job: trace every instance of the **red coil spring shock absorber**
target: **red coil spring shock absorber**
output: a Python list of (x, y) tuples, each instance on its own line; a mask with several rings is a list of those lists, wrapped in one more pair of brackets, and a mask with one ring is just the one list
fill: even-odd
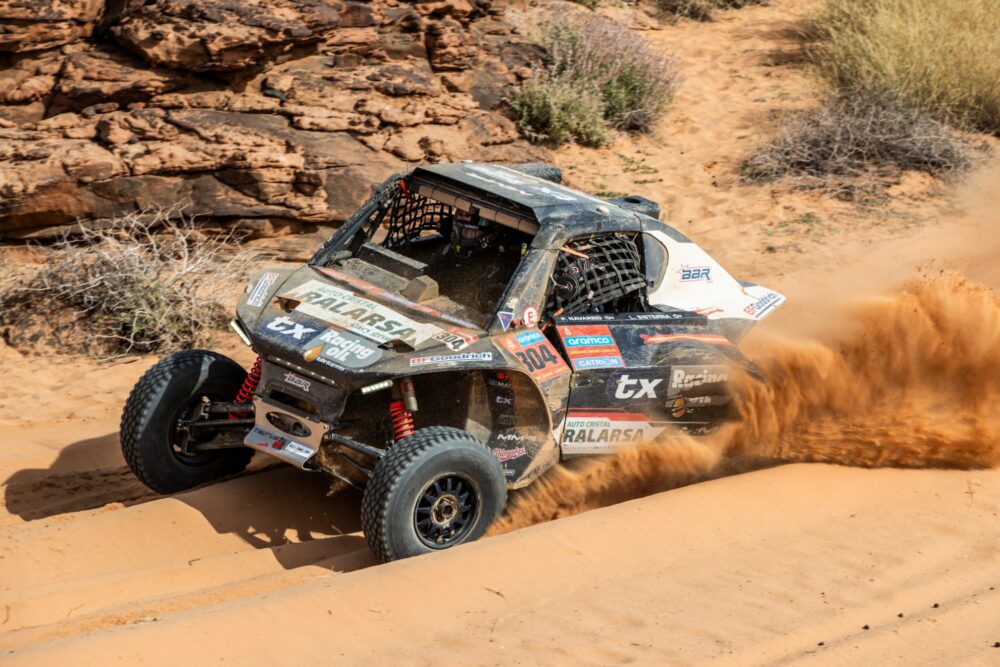
[(412, 413), (407, 410), (403, 400), (394, 400), (390, 403), (389, 410), (395, 442), (414, 433), (414, 421)]
[[(260, 357), (257, 357), (234, 400), (236, 404), (250, 403), (260, 381), (261, 377), (261, 362)], [(229, 417), (233, 418), (232, 413)]]

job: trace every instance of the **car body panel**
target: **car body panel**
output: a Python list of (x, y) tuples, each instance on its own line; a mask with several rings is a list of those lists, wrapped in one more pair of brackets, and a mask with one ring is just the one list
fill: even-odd
[[(295, 438), (268, 421), (267, 414), (285, 411), (300, 416), (312, 432), (317, 420), (334, 432), (349, 421), (380, 421), (385, 415), (345, 415), (345, 408), (360, 392), (400, 378), (411, 378), (420, 388), (462, 387), (448, 417), (479, 437), (501, 462), (511, 489), (528, 484), (564, 456), (610, 452), (619, 444), (654, 439), (668, 429), (703, 434), (731, 415), (732, 405), (726, 387), (738, 368), (754, 371), (735, 345), (748, 328), (779, 306), (785, 297), (763, 287), (737, 281), (697, 245), (672, 228), (643, 213), (506, 167), (466, 163), (423, 166), (390, 178), (318, 251), (310, 263), (297, 270), (270, 269), (253, 278), (237, 309), (237, 318), (263, 360), (263, 377), (256, 396), (257, 426), (247, 444), (277, 455), (266, 439)], [(487, 220), (532, 234), (491, 320), (480, 326), (453, 312), (402, 296), (407, 279), (350, 258), (333, 261), (371, 217), (384, 210), (386, 192), (414, 191), (462, 211), (474, 206)], [(572, 239), (611, 233), (632, 234), (644, 246), (650, 312), (588, 314), (540, 321), (558, 255)], [(299, 448), (278, 457), (308, 468)], [(306, 446), (319, 445), (313, 432)]]
[(555, 319), (558, 335), (574, 368), (566, 423), (561, 442), (563, 456), (606, 453), (624, 445), (654, 440), (668, 429), (698, 436), (707, 433), (730, 416), (731, 400), (725, 387), (737, 369), (747, 364), (730, 341), (695, 313), (673, 312), (669, 313), (632, 313), (598, 316), (580, 316)]

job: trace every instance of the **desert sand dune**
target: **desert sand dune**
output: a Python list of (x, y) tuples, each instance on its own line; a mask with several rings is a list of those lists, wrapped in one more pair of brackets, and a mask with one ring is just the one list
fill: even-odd
[[(216, 585), (172, 598), (158, 598), (141, 619), (110, 616), (66, 628), (65, 639), (37, 644), (17, 653), (18, 664), (47, 664), (70, 657), (74, 664), (107, 664), (118, 656), (141, 656), (145, 664), (207, 663), (222, 660), (247, 663), (438, 664), (607, 664), (635, 661), (646, 664), (691, 664), (716, 657), (730, 664), (771, 664), (810, 659), (862, 665), (888, 659), (897, 663), (985, 662), (995, 655), (995, 619), (998, 612), (996, 520), (1000, 505), (995, 473), (855, 469), (799, 464), (713, 481), (494, 538), (445, 553), (343, 575), (287, 576), (257, 574), (256, 585)], [(254, 566), (232, 554), (223, 561), (233, 569)], [(191, 565), (182, 578), (194, 587), (200, 578)]]
[[(758, 446), (732, 461), (719, 448), (654, 457), (644, 476), (629, 477), (613, 465), (577, 488), (548, 486), (555, 510), (502, 526), (507, 532), (455, 550), (376, 567), (359, 532), (357, 495), (349, 491), (327, 498), (325, 480), (257, 459), (245, 475), (169, 497), (151, 494), (128, 474), (116, 439), (121, 406), (133, 383), (156, 360), (146, 357), (109, 363), (56, 355), (25, 356), (0, 342), (0, 484), (0, 661), (18, 665), (199, 664), (413, 664), (544, 665), (671, 664), (993, 665), (1000, 659), (1000, 470), (852, 468), (905, 461), (846, 456), (895, 445), (906, 431), (889, 424), (885, 433), (852, 430), (888, 413), (857, 405), (855, 421), (803, 419), (756, 421)], [(1000, 286), (995, 235), (996, 173), (983, 167), (965, 191), (947, 198), (920, 177), (904, 179), (890, 205), (859, 220), (855, 207), (816, 195), (738, 184), (732, 169), (767, 132), (769, 109), (813, 104), (807, 77), (797, 69), (789, 18), (797, 3), (782, 1), (722, 15), (716, 23), (684, 23), (647, 35), (681, 58), (685, 83), (671, 111), (649, 138), (624, 137), (608, 150), (562, 149), (556, 154), (575, 184), (585, 189), (636, 192), (665, 202), (665, 216), (739, 275), (785, 292), (790, 303), (745, 342), (749, 354), (766, 366), (783, 341), (822, 348), (827, 362), (843, 349), (831, 341), (864, 341), (866, 321), (850, 304), (865, 297), (864, 314), (891, 303), (900, 315), (899, 285), (914, 278), (925, 282), (943, 271), (992, 288)], [(905, 396), (919, 434), (969, 444), (979, 457), (951, 462), (953, 467), (988, 468), (997, 450), (996, 376), (977, 377), (974, 416), (957, 408), (962, 377), (933, 354), (907, 354), (908, 364), (883, 366), (915, 384), (877, 384), (883, 401)], [(850, 409), (851, 386), (839, 385), (811, 409)], [(989, 308), (968, 324), (974, 334), (995, 334), (999, 319)], [(990, 351), (963, 348), (965, 373)], [(228, 341), (219, 349), (247, 365), (247, 351)], [(814, 212), (822, 223), (808, 227), (793, 221)], [(889, 338), (893, 328), (871, 326), (868, 335)], [(939, 306), (954, 317), (970, 315), (942, 301)], [(949, 467), (941, 457), (912, 463)], [(774, 408), (776, 393), (753, 405)], [(939, 365), (919, 372), (924, 357)], [(925, 391), (941, 377), (940, 394)], [(611, 492), (597, 493), (613, 474)], [(827, 376), (811, 378), (819, 390)]]

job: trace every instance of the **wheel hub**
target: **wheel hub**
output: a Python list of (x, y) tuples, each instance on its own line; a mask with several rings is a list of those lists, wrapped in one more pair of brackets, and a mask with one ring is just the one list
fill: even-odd
[(472, 528), (478, 513), (478, 494), (471, 480), (462, 475), (451, 474), (439, 477), (425, 487), (418, 499), (414, 515), (415, 525), (418, 537), (426, 544), (434, 548), (443, 548), (461, 541)]
[(456, 517), (459, 507), (459, 503), (457, 498), (452, 494), (446, 494), (436, 500), (432, 506), (431, 515), (432, 521), (437, 525), (447, 525)]

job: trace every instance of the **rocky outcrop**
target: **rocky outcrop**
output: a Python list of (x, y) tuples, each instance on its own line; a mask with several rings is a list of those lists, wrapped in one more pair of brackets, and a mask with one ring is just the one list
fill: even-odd
[(0, 0), (0, 52), (25, 52), (51, 48), (72, 42), (90, 35), (104, 10), (105, 0)]
[(65, 36), (60, 48), (22, 46), (0, 63), (0, 237), (33, 237), (77, 220), (96, 221), (139, 209), (184, 204), (188, 213), (261, 231), (294, 222), (298, 229), (334, 224), (346, 218), (369, 193), (371, 185), (410, 163), (471, 158), (511, 162), (538, 156), (538, 150), (519, 138), (512, 124), (496, 106), (540, 52), (514, 35), (490, 0), (446, 0), (433, 2), (310, 0), (118, 0), (92, 8), (87, 2), (50, 3), (78, 9), (77, 33), (35, 30), (35, 44)]
[(234, 71), (257, 65), (263, 59), (269, 59), (298, 45), (318, 42), (331, 30), (341, 26), (341, 13), (349, 3), (338, 0), (154, 0), (126, 13), (110, 30), (122, 46), (138, 54), (151, 64), (193, 71)]

